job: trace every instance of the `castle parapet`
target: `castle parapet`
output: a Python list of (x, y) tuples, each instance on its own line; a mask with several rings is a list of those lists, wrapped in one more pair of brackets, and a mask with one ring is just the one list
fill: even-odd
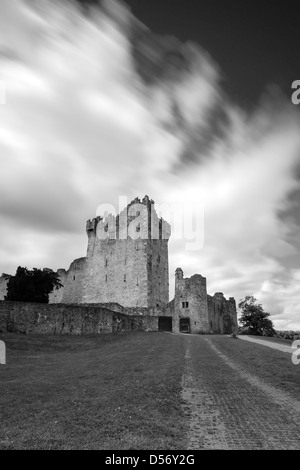
[(86, 231), (88, 235), (92, 232), (96, 232), (97, 225), (102, 218), (100, 217), (95, 217), (97, 218), (89, 219), (86, 223)]
[(118, 215), (107, 214), (103, 217), (99, 216), (86, 222), (86, 231), (88, 236), (97, 235), (101, 239), (119, 239), (124, 240), (128, 238), (134, 239), (157, 240), (169, 240), (171, 233), (171, 225), (161, 217), (159, 218), (155, 210), (154, 201), (146, 195), (142, 200), (137, 197), (130, 202)]

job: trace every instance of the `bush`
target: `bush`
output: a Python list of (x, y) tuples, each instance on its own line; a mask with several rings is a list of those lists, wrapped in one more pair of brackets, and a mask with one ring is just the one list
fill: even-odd
[(242, 313), (242, 314), (239, 320), (243, 327), (249, 328), (249, 334), (253, 335), (264, 336), (274, 336), (275, 332), (272, 321), (269, 319), (270, 313), (264, 311), (261, 304), (257, 304), (257, 299), (253, 296), (246, 296), (245, 298), (240, 300), (238, 306)]
[(286, 330), (276, 330), (276, 337), (279, 338), (285, 339), (292, 340), (300, 339), (300, 331)]
[(33, 270), (29, 270), (25, 267), (20, 267), (19, 265), (15, 276), (11, 276), (7, 285), (7, 293), (4, 300), (13, 301), (48, 303), (49, 299), (49, 293), (58, 288), (63, 287), (59, 279), (59, 275), (51, 270), (47, 269), (40, 270), (40, 269), (33, 268)]

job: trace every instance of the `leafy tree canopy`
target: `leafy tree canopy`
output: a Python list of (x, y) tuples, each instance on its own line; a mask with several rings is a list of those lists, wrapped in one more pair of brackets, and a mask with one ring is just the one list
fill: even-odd
[(238, 306), (242, 313), (239, 322), (244, 326), (242, 327), (248, 328), (249, 334), (254, 335), (258, 335), (273, 336), (275, 332), (272, 321), (269, 319), (270, 313), (265, 312), (261, 304), (257, 303), (257, 299), (253, 296), (246, 296), (244, 299), (240, 300)]
[(5, 296), (5, 300), (14, 301), (48, 303), (49, 299), (49, 294), (55, 289), (62, 287), (58, 274), (50, 270), (45, 269), (43, 270), (33, 268), (33, 270), (29, 270), (25, 267), (18, 267), (16, 274), (10, 278), (7, 287), (7, 295)]

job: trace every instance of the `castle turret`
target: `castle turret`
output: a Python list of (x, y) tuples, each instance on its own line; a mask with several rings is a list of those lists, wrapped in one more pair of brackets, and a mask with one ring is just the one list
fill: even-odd
[(175, 274), (175, 280), (182, 280), (183, 278), (183, 272), (182, 267), (181, 269), (180, 267), (176, 269)]

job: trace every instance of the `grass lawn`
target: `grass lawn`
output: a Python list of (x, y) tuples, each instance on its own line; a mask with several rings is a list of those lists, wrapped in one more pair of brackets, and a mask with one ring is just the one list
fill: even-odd
[(164, 333), (133, 332), (90, 336), (46, 336), (7, 334), (0, 334), (0, 340), (5, 341), (7, 350), (6, 365), (0, 365), (1, 396), (0, 403), (0, 449), (153, 449), (184, 449), (185, 422), (181, 405), (180, 391), (184, 362), (184, 341), (182, 337)]
[[(299, 401), (300, 379), (300, 365), (293, 364), (292, 359), (292, 347), (291, 354), (279, 351), (257, 343), (240, 340), (229, 337), (213, 336), (212, 341), (218, 348), (232, 360), (241, 366), (247, 371), (257, 376), (269, 384), (288, 393), (295, 399)], [(266, 339), (263, 336), (258, 338)]]
[[(177, 450), (186, 449), (189, 419), (182, 406), (181, 390), (187, 341), (202, 342), (203, 352), (209, 347), (206, 340), (210, 341), (223, 353), (247, 372), (298, 400), (300, 385), (300, 365), (293, 364), (289, 354), (255, 343), (218, 335), (174, 335), (166, 333), (124, 332), (125, 333), (84, 336), (55, 336), (0, 334), (0, 339), (5, 341), (7, 349), (7, 365), (0, 365), (0, 449), (74, 449), (133, 450), (145, 449), (154, 450)], [(225, 378), (229, 367), (216, 356), (210, 356), (212, 363), (208, 364), (205, 354), (203, 373), (209, 367), (212, 386)], [(244, 379), (237, 376), (235, 385), (237, 389)], [(201, 366), (201, 354), (197, 359)]]

